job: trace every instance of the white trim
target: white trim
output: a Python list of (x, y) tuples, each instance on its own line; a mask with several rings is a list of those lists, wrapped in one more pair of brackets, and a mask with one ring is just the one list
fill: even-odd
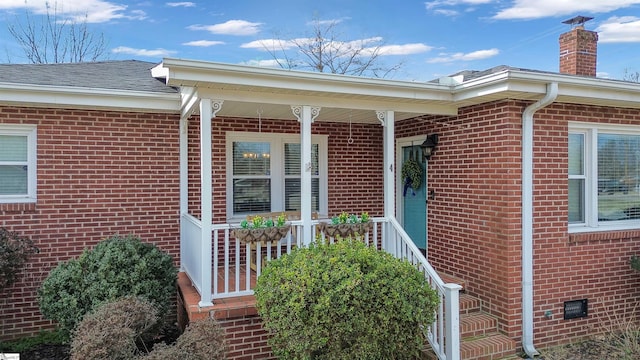
[(568, 134), (584, 134), (585, 194), (585, 219), (584, 223), (567, 224), (569, 233), (593, 232), (637, 229), (640, 228), (638, 221), (634, 219), (629, 220), (611, 221), (599, 221), (598, 216), (598, 155), (598, 134), (614, 134), (640, 136), (640, 127), (631, 125), (603, 124), (597, 123), (575, 122), (568, 122)]
[(0, 104), (23, 106), (62, 108), (66, 107), (109, 110), (120, 110), (142, 112), (180, 113), (181, 97), (179, 93), (159, 93), (140, 91), (91, 88), (7, 83), (0, 82)]
[[(237, 222), (245, 218), (245, 215), (234, 215), (233, 210), (233, 176), (232, 172), (233, 166), (233, 157), (229, 154), (232, 154), (234, 141), (267, 142), (271, 143), (271, 178), (284, 180), (284, 158), (283, 149), (285, 143), (300, 144), (300, 137), (298, 134), (286, 133), (269, 133), (229, 131), (226, 134), (225, 156), (226, 160), (226, 194), (227, 222)], [(312, 135), (312, 144), (318, 144), (318, 149), (319, 173), (318, 177), (319, 181), (319, 213), (324, 215), (328, 214), (328, 135)], [(284, 181), (271, 181), (272, 205), (272, 211), (284, 211)]]
[(0, 135), (19, 136), (27, 136), (27, 194), (23, 195), (0, 195), (0, 203), (35, 203), (37, 199), (37, 125), (26, 125), (0, 124)]

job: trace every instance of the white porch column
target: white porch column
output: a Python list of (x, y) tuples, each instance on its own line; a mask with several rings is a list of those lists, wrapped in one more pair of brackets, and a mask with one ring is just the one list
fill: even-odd
[(210, 99), (200, 99), (200, 146), (201, 150), (200, 155), (201, 160), (200, 164), (201, 180), (201, 220), (202, 224), (201, 241), (201, 272), (202, 276), (201, 291), (201, 300), (198, 306), (213, 306), (211, 289), (212, 279), (212, 202), (212, 129), (211, 120), (222, 105), (222, 101), (213, 101)]
[(312, 148), (311, 125), (315, 119), (319, 115), (320, 107), (302, 106), (292, 106), (292, 111), (300, 123), (301, 143), (301, 209), (302, 231), (302, 240), (304, 245), (309, 245), (312, 241), (312, 234), (313, 234), (311, 221), (312, 215), (312, 156)]
[(395, 216), (395, 201), (394, 170), (394, 150), (395, 134), (394, 130), (395, 124), (393, 111), (376, 111), (377, 117), (381, 122), (384, 128), (383, 139), (384, 165), (384, 216), (390, 218)]

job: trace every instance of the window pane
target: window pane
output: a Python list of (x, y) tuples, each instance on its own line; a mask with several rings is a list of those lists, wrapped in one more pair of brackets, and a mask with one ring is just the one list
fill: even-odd
[(584, 134), (569, 134), (569, 175), (584, 175)]
[(233, 184), (233, 210), (235, 214), (241, 213), (264, 212), (271, 212), (271, 184), (270, 179), (234, 179)]
[[(301, 211), (301, 196), (300, 179), (285, 179), (285, 211)], [(319, 211), (319, 179), (313, 177), (312, 182), (312, 211)]]
[(233, 175), (266, 175), (266, 176), (270, 175), (270, 143), (254, 142), (233, 142)]
[[(300, 144), (286, 143), (285, 146), (285, 175), (300, 175), (300, 165), (301, 159)], [(312, 175), (319, 175), (318, 157), (318, 144), (312, 144)]]
[(612, 221), (634, 219), (640, 218), (640, 194), (638, 189), (640, 180), (640, 136), (634, 135), (606, 134), (598, 134), (598, 216), (600, 221)]
[(0, 135), (0, 161), (27, 161), (27, 136), (18, 136)]
[(584, 180), (580, 179), (570, 179), (569, 182), (569, 223), (585, 223), (585, 208), (584, 201), (585, 193)]

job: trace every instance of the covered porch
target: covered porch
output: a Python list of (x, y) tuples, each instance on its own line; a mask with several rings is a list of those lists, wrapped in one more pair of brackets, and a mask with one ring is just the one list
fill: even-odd
[[(362, 239), (368, 244), (414, 264), (440, 296), (440, 305), (436, 320), (427, 330), (426, 336), (439, 359), (460, 359), (458, 293), (461, 286), (444, 282), (396, 219), (395, 210), (399, 171), (395, 163), (395, 121), (427, 114), (454, 115), (458, 110), (451, 105), (451, 95), (446, 86), (361, 78), (170, 59), (166, 59), (152, 71), (155, 78), (164, 78), (168, 85), (180, 87), (182, 98), (180, 136), (181, 202), (180, 209), (180, 247), (182, 276), (188, 278), (199, 298), (198, 307), (204, 309), (253, 295), (253, 287), (266, 262), (309, 244), (318, 236), (324, 236), (318, 228), (336, 213), (325, 193), (324, 204), (315, 197), (322, 197), (323, 180), (314, 169), (322, 165), (314, 148), (313, 123), (349, 123), (349, 141), (352, 123), (381, 127), (381, 143), (373, 146), (382, 160), (379, 170), (381, 181), (372, 185), (379, 187), (382, 212), (373, 215), (369, 231)], [(253, 246), (234, 237), (233, 230), (240, 226), (240, 219), (244, 214), (229, 197), (233, 197), (236, 183), (232, 173), (214, 164), (213, 152), (222, 145), (213, 135), (212, 120), (219, 118), (231, 123), (237, 119), (251, 119), (259, 124), (260, 133), (241, 133), (226, 131), (226, 147), (230, 149), (229, 133), (237, 139), (248, 136), (262, 137), (262, 117), (276, 121), (298, 121), (299, 167), (295, 180), (299, 182), (299, 219), (287, 222), (291, 225), (289, 232), (278, 242), (258, 242)], [(272, 211), (289, 210), (282, 201), (272, 199), (266, 206)], [(190, 125), (198, 128), (197, 144), (190, 137)], [(356, 211), (343, 205), (339, 210), (352, 214)], [(217, 191), (222, 179), (227, 194)], [(275, 181), (268, 172), (271, 195)], [(235, 164), (227, 158), (224, 168), (232, 168)], [(347, 193), (349, 188), (334, 191)], [(331, 179), (332, 174), (326, 171), (326, 178)], [(314, 220), (313, 212), (321, 215)], [(216, 211), (225, 215), (216, 216)], [(219, 193), (224, 199), (216, 198)]]

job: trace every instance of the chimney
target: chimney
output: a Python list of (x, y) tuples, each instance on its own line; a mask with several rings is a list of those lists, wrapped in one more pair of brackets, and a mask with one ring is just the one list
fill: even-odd
[(578, 16), (562, 22), (574, 26), (569, 32), (561, 34), (559, 39), (560, 51), (559, 72), (565, 74), (588, 76), (596, 77), (597, 49), (598, 33), (584, 29), (584, 23), (592, 18), (588, 17)]

